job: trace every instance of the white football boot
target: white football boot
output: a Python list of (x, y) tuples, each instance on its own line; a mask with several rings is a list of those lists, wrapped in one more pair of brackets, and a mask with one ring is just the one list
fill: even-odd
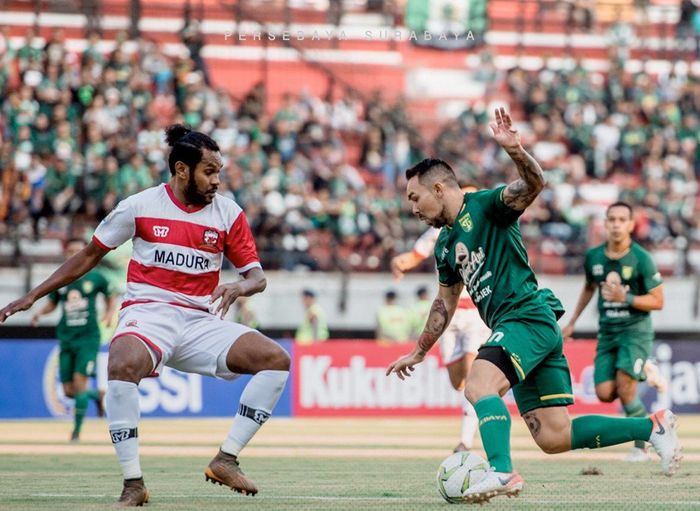
[(664, 409), (656, 412), (649, 417), (652, 421), (652, 432), (649, 441), (657, 452), (661, 459), (662, 472), (668, 476), (672, 476), (679, 467), (682, 457), (681, 450), (681, 445), (677, 433), (677, 418), (669, 409)]
[(482, 479), (477, 483), (467, 489), (463, 495), (464, 502), (471, 503), (482, 503), (487, 502), (492, 498), (501, 495), (506, 495), (509, 497), (517, 496), (524, 488), (524, 479), (515, 471), (511, 473), (497, 472), (492, 468), (487, 471)]

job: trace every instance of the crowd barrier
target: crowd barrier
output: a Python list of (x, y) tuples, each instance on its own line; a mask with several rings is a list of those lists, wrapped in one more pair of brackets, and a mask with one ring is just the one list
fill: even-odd
[[(285, 339), (281, 344), (292, 356), (292, 376), (274, 412), (274, 416), (323, 417), (377, 416), (449, 416), (461, 413), (461, 395), (451, 388), (446, 369), (440, 362), (436, 348), (406, 381), (384, 376), (387, 365), (410, 350), (411, 345), (390, 345), (374, 342), (345, 340), (300, 347)], [(64, 396), (58, 377), (58, 350), (56, 342), (44, 340), (2, 340), (0, 344), (0, 418), (41, 418), (70, 416), (73, 402)], [(245, 376), (231, 382), (188, 374), (165, 367), (159, 378), (146, 378), (140, 385), (142, 417), (194, 417), (230, 416), (235, 413), (240, 395), (249, 378)], [(669, 381), (669, 390), (662, 395), (643, 384), (639, 387), (641, 397), (650, 410), (668, 406), (678, 413), (700, 413), (700, 343), (691, 341), (660, 341), (655, 344), (654, 353), (661, 371)], [(571, 367), (575, 403), (570, 409), (572, 413), (618, 413), (620, 405), (600, 403), (595, 396), (593, 378), (594, 341), (576, 341), (565, 344), (564, 350)], [(100, 388), (106, 388), (107, 353), (105, 347), (98, 356), (97, 376), (93, 384)], [(517, 411), (510, 394), (505, 397), (512, 412)]]

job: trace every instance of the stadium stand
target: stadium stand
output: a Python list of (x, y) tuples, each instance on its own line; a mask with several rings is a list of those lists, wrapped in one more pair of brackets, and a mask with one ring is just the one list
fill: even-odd
[[(231, 36), (231, 22), (215, 21), (234, 14), (237, 5), (208, 0), (199, 4), (201, 22), (181, 23), (182, 11), (170, 8), (171, 19), (149, 1), (140, 21), (141, 37), (127, 36), (126, 2), (103, 3), (102, 36), (66, 22), (59, 14), (42, 14), (38, 28), (29, 2), (5, 2), (0, 35), (0, 170), (0, 262), (14, 265), (24, 257), (60, 258), (60, 240), (91, 227), (122, 198), (168, 178), (162, 127), (180, 121), (212, 134), (222, 146), (225, 163), (221, 192), (234, 197), (246, 210), (268, 268), (292, 269), (301, 265), (316, 270), (387, 270), (389, 257), (408, 248), (422, 228), (410, 214), (402, 195), (402, 170), (429, 153), (451, 161), (460, 174), (487, 188), (511, 179), (512, 168), (490, 139), (485, 121), (493, 104), (508, 103), (530, 148), (547, 169), (549, 186), (521, 224), (535, 269), (553, 273), (580, 273), (584, 247), (601, 239), (601, 208), (620, 198), (637, 206), (637, 239), (654, 251), (664, 274), (686, 274), (700, 264), (700, 69), (693, 62), (695, 47), (676, 37), (678, 6), (655, 2), (643, 14), (651, 22), (641, 25), (630, 2), (573, 5), (590, 13), (595, 35), (581, 33), (588, 21), (562, 3), (543, 7), (539, 2), (490, 1), (488, 45), (478, 52), (438, 52), (415, 47), (405, 35), (365, 38), (348, 21), (363, 11), (345, 13), (335, 30), (346, 37), (284, 42), (263, 37), (279, 29), (268, 25), (239, 26), (238, 33), (263, 33), (259, 40)], [(316, 5), (300, 4), (285, 14), (284, 8), (255, 9), (260, 22), (291, 22), (307, 32), (328, 20)], [(375, 29), (379, 35), (388, 17), (380, 16)], [(391, 12), (392, 23), (401, 25), (401, 12)], [(633, 33), (644, 25), (644, 39)]]

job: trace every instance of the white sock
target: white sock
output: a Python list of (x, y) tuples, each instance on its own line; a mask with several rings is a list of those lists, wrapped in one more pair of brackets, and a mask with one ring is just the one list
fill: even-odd
[(289, 375), (289, 371), (265, 370), (254, 375), (246, 386), (241, 396), (239, 408), (227, 437), (220, 448), (223, 452), (237, 456), (263, 424), (268, 419), (279, 399)]
[(461, 434), (461, 441), (467, 448), (471, 449), (473, 445), (473, 439), (479, 426), (479, 420), (476, 411), (471, 403), (464, 397), (463, 406), (463, 414)]
[(109, 422), (109, 431), (123, 474), (124, 479), (137, 479), (142, 477), (138, 449), (138, 422), (140, 417), (139, 398), (139, 392), (135, 383), (110, 379), (107, 386), (106, 401), (106, 412)]

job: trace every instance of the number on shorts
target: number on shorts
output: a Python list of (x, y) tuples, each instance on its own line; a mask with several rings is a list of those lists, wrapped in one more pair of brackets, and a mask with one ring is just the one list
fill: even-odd
[(498, 343), (499, 341), (503, 339), (505, 333), (501, 332), (493, 332), (492, 334), (484, 344)]

